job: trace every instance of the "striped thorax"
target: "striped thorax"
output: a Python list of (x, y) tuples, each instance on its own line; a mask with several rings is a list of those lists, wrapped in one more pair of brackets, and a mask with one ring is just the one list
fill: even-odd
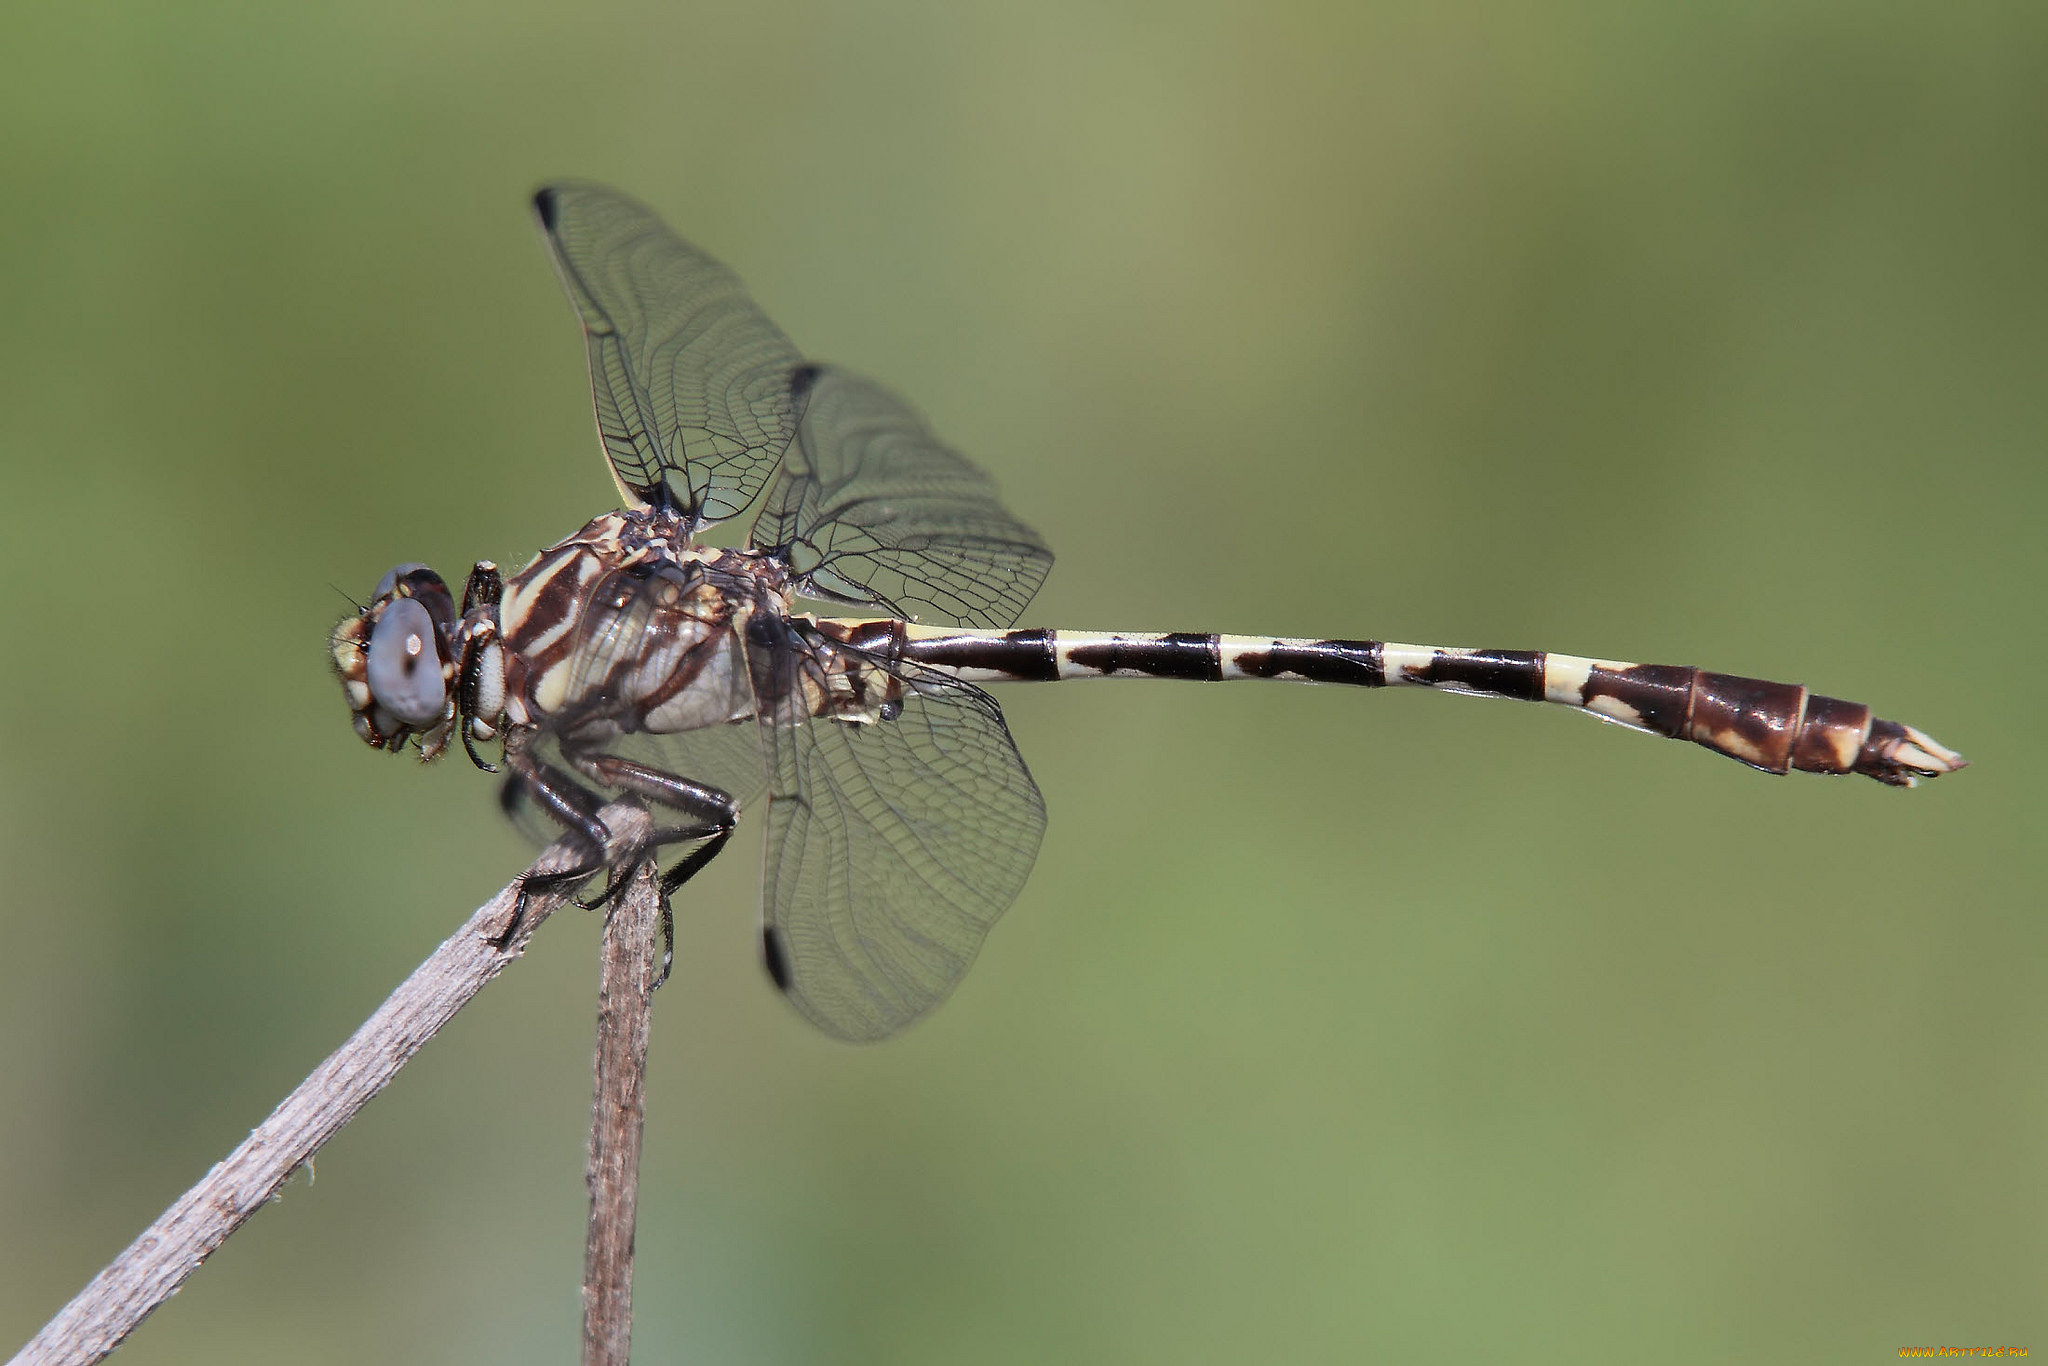
[[(370, 604), (335, 628), (334, 655), (359, 735), (374, 747), (398, 750), (414, 735), (422, 761), (439, 757), (459, 717), (465, 742), (486, 742), (544, 729), (580, 747), (625, 734), (671, 735), (763, 717), (789, 727), (822, 717), (857, 725), (894, 718), (903, 684), (868, 653), (890, 637), (792, 612), (788, 573), (779, 559), (756, 551), (690, 546), (679, 519), (656, 510), (603, 514), (499, 584), (490, 561), (475, 567), (459, 621), (443, 579), (424, 565), (408, 564), (388, 574)], [(780, 630), (793, 622), (816, 632), (799, 662), (783, 643)], [(746, 646), (750, 631), (760, 644), (751, 667)], [(854, 645), (850, 652), (831, 649), (834, 640)]]
[(505, 719), (514, 726), (542, 726), (579, 739), (631, 732), (673, 733), (748, 717), (753, 714), (738, 643), (747, 619), (759, 601), (786, 605), (777, 565), (740, 551), (688, 547), (675, 520), (655, 513), (614, 513), (595, 519), (577, 534), (550, 548), (508, 581), (497, 615), (505, 662)]

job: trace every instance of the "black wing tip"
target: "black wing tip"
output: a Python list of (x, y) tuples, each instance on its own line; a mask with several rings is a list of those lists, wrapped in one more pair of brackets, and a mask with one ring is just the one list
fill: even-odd
[(787, 994), (791, 988), (792, 977), (786, 949), (781, 936), (775, 926), (768, 925), (763, 928), (762, 942), (764, 965), (774, 985), (780, 992)]
[(539, 188), (533, 195), (532, 202), (543, 228), (552, 233), (557, 226), (559, 205), (558, 198), (559, 190), (557, 186), (550, 185)]

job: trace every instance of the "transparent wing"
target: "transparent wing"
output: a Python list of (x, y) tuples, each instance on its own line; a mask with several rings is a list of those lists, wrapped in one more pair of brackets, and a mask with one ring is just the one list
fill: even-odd
[(798, 412), (791, 377), (803, 360), (789, 339), (761, 312), (732, 271), (678, 238), (646, 206), (605, 187), (573, 183), (542, 188), (534, 202), (553, 260), (585, 331), (598, 428), (622, 495), (634, 506), (666, 505), (683, 511), (697, 527), (732, 517), (751, 503), (795, 434)]
[[(886, 660), (825, 642), (801, 625), (782, 623), (783, 644), (751, 637), (756, 690), (764, 702), (761, 730), (771, 776), (764, 888), (766, 931), (771, 968), (798, 1009), (826, 1032), (853, 1041), (878, 1040), (907, 1026), (944, 999), (968, 969), (990, 927), (1017, 895), (1037, 854), (1046, 819), (1042, 799), (1007, 730), (996, 702), (983, 691), (914, 664)], [(901, 710), (864, 723), (799, 716), (807, 684), (823, 686), (823, 660), (834, 649), (901, 683)]]
[(881, 609), (900, 618), (926, 614), (957, 624), (998, 629), (1012, 626), (1041, 585), (1053, 560), (1042, 539), (1000, 505), (992, 480), (934, 437), (912, 407), (875, 382), (829, 366), (805, 371), (809, 382), (797, 438), (774, 481), (752, 532), (754, 546), (781, 550), (805, 595)]

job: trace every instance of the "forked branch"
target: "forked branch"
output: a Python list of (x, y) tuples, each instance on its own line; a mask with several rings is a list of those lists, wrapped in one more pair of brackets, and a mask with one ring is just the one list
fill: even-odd
[[(374, 1014), (223, 1161), (217, 1164), (76, 1296), (12, 1360), (9, 1366), (81, 1366), (104, 1359), (153, 1310), (169, 1298), (202, 1263), (397, 1074), (401, 1067), (520, 952), (537, 926), (567, 899), (563, 889), (531, 896), (519, 933), (509, 946), (496, 947), (515, 911), (520, 883), (515, 881), (474, 914), (401, 984)], [(599, 814), (614, 838), (607, 854), (619, 858), (645, 840), (648, 818), (638, 807), (619, 803)], [(575, 848), (560, 842), (542, 854), (532, 870), (543, 873), (575, 866)], [(642, 875), (625, 901), (644, 901), (653, 894)], [(622, 903), (612, 911), (615, 919), (634, 914)], [(634, 1156), (638, 1151), (636, 1102)]]

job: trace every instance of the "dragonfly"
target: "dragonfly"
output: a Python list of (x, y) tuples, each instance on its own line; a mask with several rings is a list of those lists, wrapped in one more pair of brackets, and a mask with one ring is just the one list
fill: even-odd
[[(1900, 788), (1959, 769), (1966, 760), (1920, 730), (1801, 686), (1697, 669), (1531, 651), (1205, 633), (1138, 633), (1015, 627), (1053, 564), (1044, 540), (1003, 506), (990, 478), (941, 441), (907, 402), (867, 377), (805, 358), (727, 268), (676, 235), (645, 205), (601, 185), (564, 182), (533, 196), (540, 232), (585, 335), (598, 436), (622, 501), (508, 576), (478, 561), (457, 603), (446, 581), (421, 563), (396, 566), (330, 641), (356, 734), (374, 748), (435, 761), (457, 738), (476, 767), (504, 775), (503, 806), (537, 831), (567, 835), (580, 861), (559, 873), (524, 875), (509, 944), (530, 895), (611, 875), (611, 897), (642, 859), (660, 860), (665, 977), (674, 952), (670, 898), (727, 845), (743, 812), (766, 800), (761, 952), (773, 984), (817, 1027), (847, 1041), (881, 1040), (924, 1016), (951, 993), (1032, 869), (1047, 820), (1044, 802), (988, 685), (1092, 678), (1259, 680), (1427, 689), (1560, 705), (1651, 734), (1689, 741), (1768, 773), (1860, 774)], [(643, 845), (609, 861), (601, 808), (625, 799), (659, 817)], [(713, 545), (704, 533), (752, 511), (745, 545)]]

